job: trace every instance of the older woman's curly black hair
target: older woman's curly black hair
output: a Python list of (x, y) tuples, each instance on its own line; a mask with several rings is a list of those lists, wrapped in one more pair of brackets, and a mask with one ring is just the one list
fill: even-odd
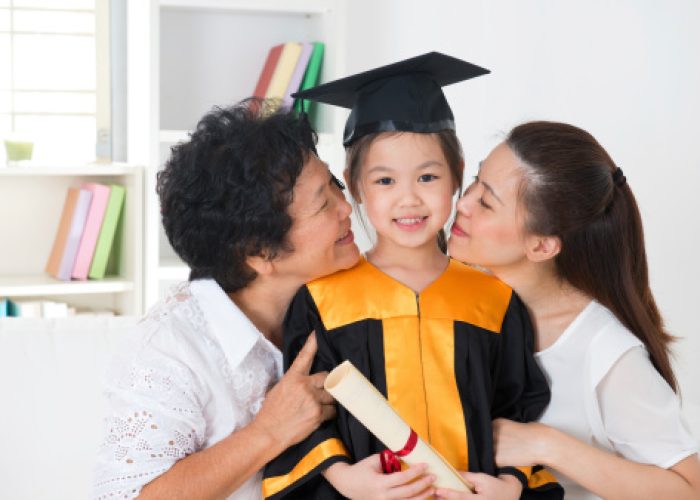
[(281, 252), (292, 250), (286, 246), (286, 236), (293, 222), (287, 212), (292, 199), (294, 185), (311, 151), (315, 152), (316, 135), (305, 116), (285, 111), (270, 113), (270, 103), (257, 100), (247, 100), (227, 108), (215, 108), (201, 119), (189, 141), (174, 146), (170, 157), (157, 179), (157, 192), (160, 198), (163, 225), (171, 245), (191, 269), (190, 279), (213, 278), (227, 293), (241, 289), (255, 279), (256, 273), (246, 263), (247, 256), (263, 255), (272, 259)]

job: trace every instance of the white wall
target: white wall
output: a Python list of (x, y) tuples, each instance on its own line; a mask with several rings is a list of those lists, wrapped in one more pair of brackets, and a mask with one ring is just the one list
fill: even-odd
[(560, 1), (556, 0), (451, 0), (350, 0), (349, 4), (347, 74), (437, 49), (491, 69), (493, 74), (445, 89), (454, 112), (470, 171), (515, 123), (533, 119), (549, 119), (569, 122), (591, 131), (623, 169), (642, 209), (653, 289), (670, 330), (679, 337), (676, 368), (691, 426), (700, 437), (700, 354), (696, 307), (700, 309), (700, 260), (700, 225), (697, 218), (700, 211), (700, 140), (700, 2), (689, 0)]

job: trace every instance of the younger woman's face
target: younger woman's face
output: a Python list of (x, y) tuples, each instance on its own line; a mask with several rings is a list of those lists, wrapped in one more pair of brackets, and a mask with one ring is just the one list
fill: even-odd
[(457, 204), (457, 215), (451, 230), (448, 246), (448, 254), (457, 260), (485, 267), (495, 272), (499, 268), (516, 265), (525, 259), (525, 235), (523, 215), (519, 205), (518, 191), (522, 176), (522, 167), (520, 161), (505, 143), (500, 143), (480, 165), (479, 173)]
[(456, 187), (450, 168), (437, 138), (431, 134), (404, 133), (381, 136), (373, 141), (361, 167), (357, 189), (362, 204), (372, 225), (377, 231), (377, 244), (388, 243), (402, 247), (415, 248), (435, 244), (437, 234), (447, 221), (452, 211), (452, 197)]

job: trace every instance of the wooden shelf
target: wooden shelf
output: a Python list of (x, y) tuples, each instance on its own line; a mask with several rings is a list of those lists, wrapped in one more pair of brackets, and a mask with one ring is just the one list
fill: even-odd
[(322, 14), (330, 11), (330, 6), (326, 0), (160, 0), (160, 7), (205, 10), (220, 10), (236, 12), (264, 12), (298, 14)]
[(50, 176), (110, 176), (135, 175), (142, 170), (129, 165), (116, 163), (102, 164), (93, 164), (77, 166), (53, 166), (42, 164), (27, 163), (20, 166), (6, 167), (0, 167), (0, 177)]
[(64, 282), (44, 275), (32, 276), (13, 276), (0, 278), (0, 296), (20, 297), (50, 296), (128, 292), (134, 290), (134, 282), (117, 277), (107, 278), (100, 280), (76, 281)]

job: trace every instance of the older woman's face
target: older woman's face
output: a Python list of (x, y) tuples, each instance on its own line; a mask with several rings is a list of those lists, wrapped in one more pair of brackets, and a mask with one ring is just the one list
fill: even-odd
[(359, 260), (359, 251), (354, 242), (350, 219), (351, 207), (334, 181), (327, 165), (312, 153), (298, 178), (294, 188), (293, 201), (288, 210), (294, 222), (287, 237), (293, 249), (292, 253), (281, 257), (278, 263), (285, 273), (298, 277), (301, 283), (351, 267)]
[(522, 168), (518, 159), (506, 144), (502, 143), (494, 149), (481, 164), (478, 175), (457, 204), (457, 215), (451, 231), (448, 247), (449, 254), (457, 260), (485, 267), (495, 272), (500, 268), (517, 264), (525, 258), (525, 234), (522, 215), (518, 205), (518, 190), (522, 174)]

